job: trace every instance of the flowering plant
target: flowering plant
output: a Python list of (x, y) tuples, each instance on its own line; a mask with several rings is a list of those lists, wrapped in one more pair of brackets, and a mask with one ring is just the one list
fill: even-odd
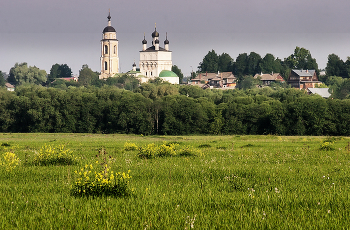
[(34, 158), (33, 163), (36, 165), (71, 165), (75, 163), (75, 160), (72, 154), (71, 150), (65, 148), (65, 145), (60, 145), (56, 148), (50, 145), (45, 144), (39, 151), (39, 152), (34, 155)]
[(101, 195), (110, 196), (114, 196), (118, 197), (128, 195), (128, 186), (131, 176), (129, 175), (130, 169), (127, 173), (123, 172), (113, 172), (107, 164), (103, 164), (102, 170), (97, 170), (100, 168), (97, 160), (95, 167), (91, 164), (90, 165), (86, 165), (78, 171), (74, 171), (77, 177), (76, 181), (72, 184), (71, 191), (72, 195), (77, 196), (103, 196)]
[(331, 151), (329, 150), (334, 150), (333, 146), (331, 146), (335, 143), (334, 142), (330, 142), (326, 141), (322, 143), (320, 149), (322, 150)]
[(9, 171), (10, 171), (17, 167), (20, 163), (20, 159), (17, 157), (15, 153), (11, 152), (5, 152), (3, 155), (2, 159), (0, 161), (0, 166), (4, 166), (8, 172)]
[(126, 142), (124, 145), (124, 150), (129, 151), (137, 150), (137, 145), (134, 143)]
[(138, 157), (143, 158), (165, 157), (182, 156), (190, 156), (203, 155), (201, 151), (192, 147), (188, 147), (178, 148), (178, 144), (164, 142), (161, 146), (157, 146), (153, 143), (146, 145), (148, 146), (143, 146), (139, 147), (139, 150)]

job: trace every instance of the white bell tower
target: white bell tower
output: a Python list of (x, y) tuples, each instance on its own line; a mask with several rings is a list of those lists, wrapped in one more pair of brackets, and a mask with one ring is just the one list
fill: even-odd
[(111, 20), (110, 12), (107, 18), (108, 18), (108, 26), (104, 28), (102, 36), (103, 36), (101, 42), (101, 55), (100, 59), (101, 63), (101, 74), (98, 79), (105, 79), (111, 77), (112, 77), (117, 73), (119, 73), (119, 64), (118, 45), (118, 41), (116, 37), (116, 31), (111, 25)]

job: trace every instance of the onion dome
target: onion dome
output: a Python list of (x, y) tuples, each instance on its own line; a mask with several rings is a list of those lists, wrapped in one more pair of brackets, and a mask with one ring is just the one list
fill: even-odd
[(135, 61), (132, 66), (135, 67), (136, 67)]
[(144, 40), (143, 38), (142, 44), (147, 44), (147, 42), (145, 38), (145, 34), (144, 36)]
[(157, 38), (155, 41), (155, 44), (159, 44), (159, 40)]
[(169, 42), (167, 38), (167, 32), (166, 34), (166, 41), (165, 39), (164, 44), (169, 44)]
[(156, 27), (155, 30), (152, 34), (152, 38), (159, 37), (159, 33), (156, 31)]

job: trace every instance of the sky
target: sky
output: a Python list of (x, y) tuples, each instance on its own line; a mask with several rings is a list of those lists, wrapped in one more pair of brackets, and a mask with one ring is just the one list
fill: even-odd
[(77, 74), (85, 63), (94, 71), (100, 71), (100, 42), (103, 30), (107, 23), (107, 16), (110, 8), (112, 26), (116, 29), (119, 48), (120, 70), (124, 72), (130, 71), (134, 62), (138, 63), (144, 32), (149, 45), (151, 42), (151, 34), (156, 23), (162, 46), (167, 31), (173, 58), (173, 65), (177, 65), (186, 76), (195, 71), (205, 55), (213, 49), (219, 54), (226, 52), (235, 60), (240, 53), (256, 52), (263, 57), (269, 52), (282, 60), (292, 54), (296, 46), (303, 47), (309, 50), (321, 69), (326, 67), (328, 55), (334, 53), (345, 61), (350, 54), (350, 2), (345, 0), (192, 0), (47, 0), (0, 0), (0, 70), (7, 73), (16, 63), (26, 62), (31, 66), (36, 66), (49, 72), (53, 63), (66, 64), (71, 67), (73, 74)]

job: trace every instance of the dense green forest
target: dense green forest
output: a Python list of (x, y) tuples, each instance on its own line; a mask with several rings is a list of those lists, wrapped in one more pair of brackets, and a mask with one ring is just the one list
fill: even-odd
[[(126, 74), (104, 80), (98, 78), (99, 73), (93, 71), (85, 64), (79, 72), (79, 81), (67, 81), (61, 78), (71, 77), (72, 72), (68, 64), (54, 64), (49, 73), (34, 66), (29, 66), (25, 63), (16, 63), (9, 73), (7, 81), (17, 87), (15, 92), (6, 92), (4, 74), (0, 70), (0, 132), (63, 132), (118, 133), (183, 135), (190, 134), (265, 134), (288, 135), (350, 135), (350, 58), (344, 61), (334, 54), (329, 55), (325, 75), (319, 77), (324, 83), (321, 87), (327, 87), (332, 94), (329, 100), (316, 95), (307, 95), (305, 90), (292, 89), (286, 84), (273, 84), (269, 87), (258, 89), (259, 82), (249, 81), (255, 73), (263, 72), (268, 73), (279, 72), (287, 79), (291, 69), (315, 69), (319, 72), (316, 61), (307, 49), (296, 47), (293, 53), (283, 61), (268, 53), (263, 58), (255, 52), (239, 54), (235, 61), (226, 52), (218, 56), (214, 50), (208, 52), (199, 65), (197, 73), (202, 72), (230, 71), (237, 77), (239, 89), (229, 90), (208, 89), (204, 90), (198, 87), (189, 85), (170, 85), (158, 79), (140, 85), (137, 79)], [(176, 65), (172, 68), (179, 76), (183, 77), (181, 70)], [(192, 73), (191, 78), (195, 77), (196, 73)]]
[(66, 89), (48, 88), (34, 85), (17, 87), (16, 92), (9, 92), (4, 89), (0, 89), (0, 132), (77, 132), (100, 133), (120, 133), (181, 135), (192, 134), (266, 134), (289, 135), (350, 135), (350, 99), (325, 99), (317, 95), (307, 95), (304, 91), (288, 88), (274, 88), (268, 87), (261, 89), (237, 90), (218, 90), (210, 89), (204, 90), (198, 87), (189, 85), (177, 86), (164, 83), (153, 84), (147, 83), (138, 88), (134, 92), (111, 86), (98, 87), (70, 87)]

